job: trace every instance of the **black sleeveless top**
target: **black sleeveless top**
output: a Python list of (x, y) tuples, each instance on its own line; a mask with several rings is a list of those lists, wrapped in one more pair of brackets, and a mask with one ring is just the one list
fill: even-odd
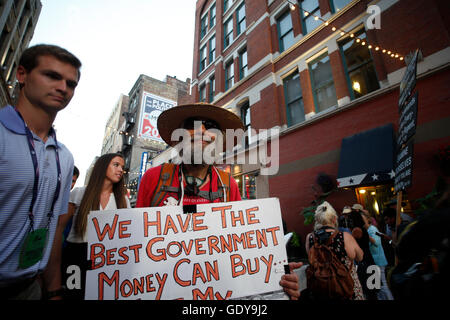
[[(345, 250), (345, 248), (343, 232), (339, 231), (338, 231), (337, 235), (333, 238), (331, 243), (330, 246), (333, 251), (342, 263), (345, 265), (347, 254)], [(316, 237), (321, 238), (327, 238), (323, 241), (325, 241), (331, 236), (333, 232), (328, 232), (324, 230), (326, 229), (330, 229), (330, 227), (323, 227), (320, 229), (316, 230), (313, 232), (313, 236), (309, 237), (309, 244), (310, 248), (314, 245), (315, 240), (317, 242)]]

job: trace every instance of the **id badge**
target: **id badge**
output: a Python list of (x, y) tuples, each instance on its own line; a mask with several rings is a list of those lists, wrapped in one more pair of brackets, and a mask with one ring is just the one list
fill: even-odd
[(25, 269), (32, 266), (38, 262), (42, 259), (47, 240), (48, 229), (44, 228), (38, 229), (33, 231), (28, 234), (21, 249), (21, 252), (19, 260), (19, 269)]

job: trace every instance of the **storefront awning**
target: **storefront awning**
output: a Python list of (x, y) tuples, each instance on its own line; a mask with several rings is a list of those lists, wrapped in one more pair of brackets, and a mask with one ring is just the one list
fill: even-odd
[(395, 177), (394, 169), (394, 154), (395, 146), (392, 123), (384, 126), (379, 127), (350, 136), (343, 139), (341, 148), (338, 175), (337, 179), (338, 187), (352, 187), (362, 185), (368, 185), (381, 184), (389, 182)]

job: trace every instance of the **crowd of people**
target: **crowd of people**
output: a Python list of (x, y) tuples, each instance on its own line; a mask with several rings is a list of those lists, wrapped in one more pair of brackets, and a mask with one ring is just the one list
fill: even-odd
[[(376, 219), (359, 204), (344, 207), (341, 214), (338, 214), (330, 203), (325, 201), (317, 207), (315, 215), (314, 231), (307, 235), (305, 243), (311, 266), (317, 264), (310, 252), (315, 243), (319, 242), (329, 248), (347, 268), (353, 280), (353, 294), (348, 298), (354, 300), (394, 300), (387, 284), (385, 270), (388, 263), (385, 253), (385, 248), (390, 249), (388, 244), (383, 244), (383, 238), (390, 239), (387, 235), (378, 231)], [(304, 299), (315, 299), (321, 292), (316, 292), (308, 286), (302, 293)], [(311, 283), (314, 279), (312, 275), (308, 279)], [(326, 299), (331, 297), (320, 295)], [(340, 296), (335, 298), (341, 299), (345, 297)], [(385, 210), (386, 214), (391, 211)]]
[[(70, 102), (80, 79), (81, 62), (73, 54), (58, 46), (42, 44), (25, 49), (20, 59), (16, 77), (21, 87), (16, 106), (9, 105), (0, 109), (0, 224), (2, 237), (0, 241), (0, 300), (84, 299), (86, 272), (91, 265), (87, 258), (87, 244), (86, 231), (89, 211), (130, 208), (123, 181), (124, 157), (118, 153), (103, 155), (96, 161), (87, 186), (71, 190), (79, 174), (74, 168), (74, 159), (69, 149), (57, 140), (53, 124), (58, 112), (64, 109)], [(136, 207), (174, 205), (189, 207), (201, 203), (236, 201), (241, 200), (236, 182), (231, 175), (206, 162), (202, 156), (200, 162), (184, 157), (182, 163), (160, 166), (147, 171), (141, 180)], [(208, 104), (192, 104), (168, 109), (159, 116), (157, 126), (163, 140), (172, 147), (177, 141), (172, 140), (172, 132), (179, 128), (185, 131), (182, 151), (195, 157), (195, 149), (202, 152), (228, 129), (244, 129), (240, 118), (228, 110)], [(291, 262), (287, 273), (281, 277), (280, 285), (293, 301), (299, 298), (298, 276), (293, 270), (303, 264)], [(74, 266), (80, 267), (82, 280), (68, 290), (67, 267)]]
[[(307, 236), (305, 244), (310, 264), (306, 267), (307, 287), (301, 293), (301, 300), (341, 300), (345, 299), (358, 300), (417, 300), (438, 301), (444, 298), (449, 277), (449, 234), (448, 225), (450, 217), (450, 210), (448, 198), (450, 191), (449, 187), (435, 206), (420, 216), (414, 218), (401, 212), (399, 224), (396, 223), (397, 214), (396, 209), (388, 205), (381, 214), (382, 221), (378, 221), (361, 205), (345, 206), (339, 215), (327, 200), (318, 206), (315, 215), (314, 231)], [(351, 295), (345, 295), (345, 278), (332, 270), (332, 264), (321, 262), (317, 253), (311, 254), (311, 248), (317, 249), (324, 245), (347, 267), (347, 271), (353, 280), (352, 287), (353, 291)], [(319, 281), (329, 282), (326, 286), (316, 286)], [(341, 288), (332, 282), (341, 280)], [(325, 275), (326, 281), (321, 279)]]
[[(86, 231), (89, 211), (130, 208), (124, 185), (124, 157), (119, 153), (109, 153), (98, 158), (86, 187), (72, 189), (79, 175), (69, 149), (57, 140), (53, 124), (58, 112), (64, 109), (70, 102), (80, 79), (81, 62), (71, 53), (60, 47), (52, 45), (36, 45), (23, 52), (17, 71), (20, 92), (15, 106), (8, 105), (0, 109), (0, 228), (0, 300), (83, 299), (85, 276), (91, 264), (88, 259)], [(302, 262), (290, 262), (287, 273), (281, 277), (280, 285), (292, 300), (322, 299), (332, 292), (346, 299), (361, 300), (390, 300), (415, 291), (407, 280), (417, 262), (429, 255), (430, 248), (442, 248), (438, 257), (418, 265), (448, 266), (448, 230), (448, 201), (441, 202), (441, 210), (420, 221), (410, 222), (405, 216), (400, 225), (396, 225), (396, 209), (388, 207), (382, 212), (386, 229), (379, 230), (377, 221), (359, 204), (344, 207), (339, 215), (328, 201), (321, 204), (316, 209), (314, 231), (307, 236), (305, 244), (310, 261), (307, 267), (308, 287), (300, 293), (298, 275), (294, 270), (302, 266)], [(187, 207), (202, 203), (241, 201), (237, 183), (231, 175), (204, 161), (196, 164), (194, 150), (199, 148), (203, 151), (219, 137), (214, 132), (223, 132), (227, 129), (244, 129), (238, 116), (228, 110), (208, 104), (201, 103), (175, 107), (165, 111), (159, 116), (157, 126), (163, 140), (170, 146), (176, 146), (172, 133), (179, 128), (186, 130), (188, 148), (180, 151), (190, 154), (192, 158), (183, 157), (181, 164), (166, 164), (150, 169), (143, 175), (139, 189), (136, 207), (175, 205)], [(67, 268), (74, 265), (81, 267), (81, 282), (69, 290)], [(449, 276), (433, 268), (431, 274), (432, 282), (418, 282), (432, 294), (435, 284)], [(417, 244), (415, 234), (427, 234), (427, 246)], [(420, 256), (404, 243), (411, 243), (421, 248)], [(393, 247), (394, 232), (405, 235)], [(427, 225), (440, 231), (433, 234), (428, 233)], [(332, 287), (325, 279), (333, 279)], [(223, 145), (229, 146), (224, 135)], [(325, 262), (319, 261), (321, 257), (327, 257)]]

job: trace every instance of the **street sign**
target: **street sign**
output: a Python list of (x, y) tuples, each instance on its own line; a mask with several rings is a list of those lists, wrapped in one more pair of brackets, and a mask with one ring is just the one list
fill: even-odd
[(399, 110), (403, 109), (404, 104), (411, 94), (416, 84), (417, 61), (418, 59), (419, 50), (417, 49), (414, 54), (406, 69), (406, 71), (401, 81), (400, 86), (399, 106)]
[(413, 146), (414, 144), (412, 139), (405, 147), (398, 152), (396, 160), (395, 175), (395, 180), (394, 184), (395, 192), (399, 191), (404, 190), (412, 185), (412, 176), (413, 154)]
[(397, 143), (399, 149), (405, 143), (415, 134), (416, 130), (417, 121), (418, 99), (418, 93), (417, 91), (405, 105), (405, 107), (401, 110), (399, 124)]

